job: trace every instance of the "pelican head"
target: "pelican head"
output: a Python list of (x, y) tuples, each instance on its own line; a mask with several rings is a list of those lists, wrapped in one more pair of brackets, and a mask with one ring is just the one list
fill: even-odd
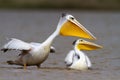
[(103, 47), (99, 45), (94, 43), (90, 42), (87, 41), (82, 39), (77, 39), (79, 40), (75, 40), (73, 43), (73, 44), (75, 47), (76, 48), (79, 50), (93, 50), (98, 49)]
[(97, 38), (95, 37), (82, 25), (75, 19), (75, 17), (69, 14), (63, 13), (58, 24), (56, 32), (57, 31), (58, 31), (60, 35), (67, 36), (72, 36), (86, 38), (95, 40)]

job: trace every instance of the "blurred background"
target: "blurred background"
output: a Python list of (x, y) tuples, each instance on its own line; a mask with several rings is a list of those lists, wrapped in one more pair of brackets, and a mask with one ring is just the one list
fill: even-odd
[(79, 9), (94, 10), (120, 10), (120, 0), (0, 0), (0, 8), (5, 9), (13, 9), (11, 8), (16, 9), (59, 9), (57, 8), (62, 9)]

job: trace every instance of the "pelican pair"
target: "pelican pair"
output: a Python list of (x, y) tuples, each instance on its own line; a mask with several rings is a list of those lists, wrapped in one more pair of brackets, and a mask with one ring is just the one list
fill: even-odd
[(16, 60), (12, 61), (8, 61), (8, 64), (21, 65), (25, 70), (27, 67), (28, 66), (38, 66), (36, 67), (40, 68), (40, 66), (47, 58), (50, 52), (51, 46), (55, 38), (56, 37), (60, 35), (63, 36), (68, 36), (81, 37), (91, 39), (96, 39), (90, 32), (75, 19), (72, 15), (63, 13), (59, 21), (56, 29), (44, 42), (39, 44), (40, 43), (31, 43), (33, 44), (26, 42), (25, 42), (21, 40), (13, 38), (13, 39), (4, 45), (2, 49), (1, 50), (5, 52), (9, 50), (20, 50), (21, 52), (20, 57)]
[(103, 47), (94, 43), (90, 42), (87, 41), (82, 39), (77, 39), (79, 40), (75, 40), (73, 43), (74, 47), (74, 50), (71, 50), (67, 55), (65, 59), (65, 63), (67, 67), (71, 69), (82, 70), (86, 70), (91, 68), (92, 66), (91, 62), (89, 58), (86, 54), (81, 51), (82, 50), (93, 50), (98, 49)]

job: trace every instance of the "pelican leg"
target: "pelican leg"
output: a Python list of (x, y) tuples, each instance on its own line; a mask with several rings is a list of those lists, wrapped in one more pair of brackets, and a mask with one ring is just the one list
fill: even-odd
[(39, 70), (40, 68), (40, 64), (38, 64), (36, 65)]
[(23, 65), (23, 69), (26, 70), (27, 68), (27, 64), (25, 62)]

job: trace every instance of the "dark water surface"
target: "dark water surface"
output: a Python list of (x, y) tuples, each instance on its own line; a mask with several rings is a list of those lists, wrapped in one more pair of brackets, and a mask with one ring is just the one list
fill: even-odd
[[(7, 59), (8, 60), (13, 60), (17, 57), (18, 53), (19, 52), (13, 51), (12, 51), (5, 53), (0, 52), (0, 80), (120, 80), (120, 12), (98, 12), (92, 11), (94, 12), (84, 11), (68, 11), (68, 12), (76, 17), (78, 21), (82, 24), (98, 38), (98, 40), (93, 42), (95, 42), (105, 47), (104, 48), (99, 50), (86, 52), (87, 54), (90, 58), (93, 64), (93, 70), (83, 71), (70, 70), (66, 69), (64, 62), (64, 59), (66, 55), (72, 47), (72, 42), (78, 38), (68, 37), (60, 37), (62, 36), (57, 37), (54, 41), (53, 46), (56, 47), (56, 53), (52, 54), (53, 53), (50, 54), (48, 59), (42, 64), (42, 68), (38, 70), (36, 67), (30, 67), (25, 71), (19, 66), (6, 64)], [(58, 11), (43, 11), (45, 10), (37, 11), (21, 11), (23, 10), (18, 11), (14, 11), (0, 10), (0, 46), (1, 48), (3, 44), (7, 42), (6, 38), (16, 38), (29, 42), (43, 42), (55, 29), (57, 25), (60, 16), (62, 12)]]

